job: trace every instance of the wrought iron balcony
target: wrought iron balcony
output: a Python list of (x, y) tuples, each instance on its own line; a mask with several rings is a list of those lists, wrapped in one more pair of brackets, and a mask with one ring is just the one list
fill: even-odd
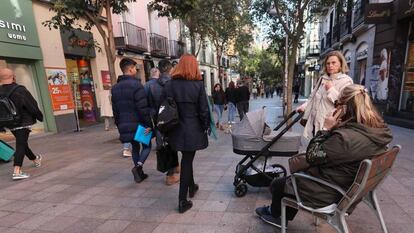
[(321, 51), (321, 50), (318, 44), (315, 44), (308, 46), (306, 50), (306, 57), (318, 57)]
[(345, 37), (347, 35), (352, 33), (351, 28), (351, 17), (341, 17), (340, 20), (340, 34), (341, 38)]
[(155, 33), (151, 33), (150, 36), (150, 47), (151, 51), (150, 51), (153, 56), (164, 57), (170, 56), (169, 55), (169, 51), (168, 40), (166, 37), (159, 35)]
[(326, 43), (325, 45), (326, 37), (323, 37), (321, 40), (320, 46), (321, 50), (321, 53), (325, 52), (326, 48)]
[(337, 41), (338, 43), (340, 39), (340, 24), (338, 23), (334, 25), (333, 30), (332, 38), (332, 42), (334, 45)]
[(367, 0), (358, 0), (355, 2), (354, 9), (354, 13), (353, 11), (354, 16), (353, 27), (354, 29), (358, 27), (360, 25), (364, 23), (365, 5), (366, 7)]
[(327, 49), (331, 47), (332, 45), (332, 32), (328, 32), (326, 35), (326, 47)]
[(147, 36), (146, 30), (130, 23), (126, 22), (120, 22), (119, 25), (120, 23), (121, 36), (119, 36), (115, 37), (115, 45), (117, 49), (122, 49), (129, 50), (135, 52), (141, 53), (146, 52), (148, 51)]
[(172, 59), (176, 59), (181, 57), (183, 55), (184, 51), (184, 44), (183, 42), (174, 40), (170, 40), (169, 43), (170, 52), (170, 56)]

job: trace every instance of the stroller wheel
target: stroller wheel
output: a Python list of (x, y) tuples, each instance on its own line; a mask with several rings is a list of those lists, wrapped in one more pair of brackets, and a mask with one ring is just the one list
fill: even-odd
[(248, 188), (246, 184), (242, 183), (238, 184), (235, 188), (235, 195), (238, 197), (242, 197), (246, 195)]

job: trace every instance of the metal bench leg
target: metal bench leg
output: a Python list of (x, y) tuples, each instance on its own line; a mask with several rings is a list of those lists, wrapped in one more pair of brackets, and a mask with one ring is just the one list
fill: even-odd
[(281, 233), (286, 233), (286, 205), (283, 200), (282, 198), (281, 203)]
[(377, 217), (378, 217), (381, 224), (382, 229), (384, 233), (388, 233), (383, 216), (379, 205), (375, 190), (369, 193), (371, 203), (373, 208), (376, 212)]

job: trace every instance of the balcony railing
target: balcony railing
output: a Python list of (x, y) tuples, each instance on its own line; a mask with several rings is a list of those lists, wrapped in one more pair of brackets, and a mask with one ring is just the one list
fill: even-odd
[(364, 23), (364, 18), (365, 10), (366, 0), (357, 0), (355, 3), (354, 12), (354, 16), (353, 27), (354, 29), (358, 27), (360, 25)]
[(333, 30), (332, 38), (332, 42), (334, 45), (337, 41), (338, 43), (340, 39), (340, 24), (338, 23), (334, 25)]
[(341, 38), (345, 37), (347, 35), (352, 33), (351, 28), (351, 17), (341, 17), (340, 20), (340, 34)]
[(320, 47), (317, 45), (310, 45), (312, 46), (308, 46), (306, 50), (306, 57), (315, 57), (319, 56), (319, 55), (321, 51)]
[(330, 48), (332, 45), (332, 32), (328, 32), (326, 35), (326, 48)]
[(184, 49), (183, 42), (178, 41), (174, 40), (170, 40), (169, 43), (170, 52), (170, 56), (172, 59), (176, 59), (181, 57), (183, 55), (184, 51)]
[(150, 45), (151, 51), (150, 51), (153, 56), (164, 57), (170, 56), (169, 55), (169, 51), (168, 40), (166, 37), (159, 35), (155, 33), (151, 33), (150, 36)]
[(323, 37), (321, 40), (320, 46), (321, 50), (321, 53), (325, 52), (326, 48), (326, 43), (325, 45), (326, 37)]
[(141, 53), (146, 52), (148, 51), (147, 36), (146, 30), (130, 23), (126, 22), (120, 22), (119, 25), (120, 23), (121, 36), (119, 36), (115, 37), (115, 45), (117, 49), (124, 49), (132, 51)]

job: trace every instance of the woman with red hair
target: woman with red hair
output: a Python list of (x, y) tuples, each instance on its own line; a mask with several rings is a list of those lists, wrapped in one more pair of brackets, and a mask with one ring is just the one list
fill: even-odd
[(179, 212), (183, 213), (192, 207), (192, 202), (187, 199), (187, 193), (191, 199), (199, 189), (198, 185), (194, 182), (193, 171), (193, 162), (196, 151), (207, 148), (208, 144), (207, 132), (210, 130), (210, 116), (208, 108), (207, 98), (197, 60), (193, 55), (183, 55), (171, 74), (172, 78), (167, 88), (177, 104), (179, 115), (179, 125), (168, 133), (169, 142), (173, 150), (177, 151), (181, 151), (182, 155), (180, 177), (179, 200)]

